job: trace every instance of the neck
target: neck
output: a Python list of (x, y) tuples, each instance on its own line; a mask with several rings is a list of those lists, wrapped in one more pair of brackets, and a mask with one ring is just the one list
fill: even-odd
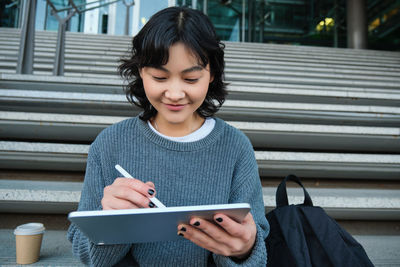
[(176, 137), (186, 136), (195, 131), (201, 127), (205, 120), (205, 119), (201, 117), (197, 114), (198, 113), (192, 115), (194, 116), (190, 119), (181, 123), (173, 123), (169, 122), (157, 115), (153, 118), (150, 121), (155, 129), (159, 132), (167, 136)]

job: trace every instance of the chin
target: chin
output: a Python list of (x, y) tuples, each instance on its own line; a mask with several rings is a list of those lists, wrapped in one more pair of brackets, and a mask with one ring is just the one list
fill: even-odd
[(169, 121), (176, 121), (176, 122), (180, 121), (182, 122), (186, 120), (191, 118), (193, 113), (192, 112), (188, 112), (188, 110), (175, 111), (165, 110), (167, 111), (162, 113), (163, 117)]
[(188, 118), (184, 119), (186, 118), (168, 118), (167, 121), (172, 124), (179, 124), (184, 123), (187, 119)]

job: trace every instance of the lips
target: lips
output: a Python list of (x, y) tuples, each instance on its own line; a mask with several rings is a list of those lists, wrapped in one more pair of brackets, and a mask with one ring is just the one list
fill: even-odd
[(186, 105), (184, 104), (163, 104), (167, 107), (166, 108), (172, 111), (179, 111), (183, 109)]

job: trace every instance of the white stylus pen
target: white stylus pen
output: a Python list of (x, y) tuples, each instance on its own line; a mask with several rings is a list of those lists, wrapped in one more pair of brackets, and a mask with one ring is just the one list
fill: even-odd
[[(114, 167), (126, 178), (134, 178), (124, 169), (119, 165), (118, 164)], [(159, 208), (165, 208), (166, 206), (155, 197), (151, 197), (153, 198), (148, 198)]]

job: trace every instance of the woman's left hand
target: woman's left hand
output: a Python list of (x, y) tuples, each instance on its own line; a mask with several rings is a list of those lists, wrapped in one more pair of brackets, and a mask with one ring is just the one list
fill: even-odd
[(227, 216), (223, 214), (217, 214), (213, 217), (216, 224), (200, 218), (193, 217), (190, 221), (190, 225), (184, 224), (178, 225), (178, 234), (198, 245), (216, 254), (233, 257), (240, 259), (246, 258), (250, 254), (255, 242), (257, 230), (251, 213), (248, 213), (242, 222), (243, 223), (238, 223)]

